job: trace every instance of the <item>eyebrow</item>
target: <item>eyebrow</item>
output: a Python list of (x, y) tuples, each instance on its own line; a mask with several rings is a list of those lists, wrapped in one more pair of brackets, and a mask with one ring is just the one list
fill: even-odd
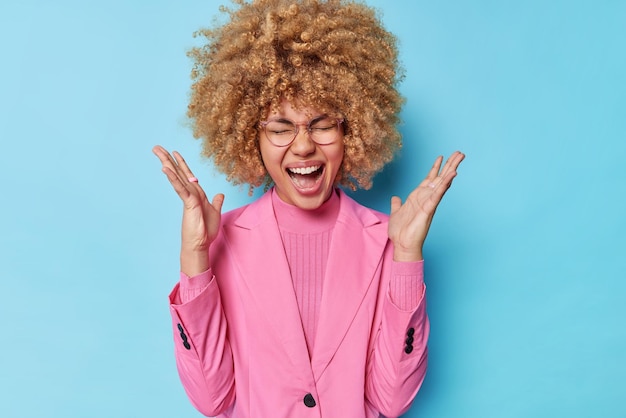
[[(323, 114), (317, 116), (306, 122), (309, 125), (314, 123), (320, 120), (327, 118), (328, 116), (327, 114)], [(271, 119), (273, 120), (280, 123), (293, 123), (295, 122), (291, 120), (286, 118), (280, 117), (279, 118)]]

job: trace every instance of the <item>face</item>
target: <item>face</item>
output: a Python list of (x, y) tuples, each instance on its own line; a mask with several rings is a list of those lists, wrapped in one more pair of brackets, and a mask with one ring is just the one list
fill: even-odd
[(320, 207), (330, 196), (333, 191), (336, 178), (342, 162), (344, 150), (343, 135), (343, 128), (339, 129), (338, 137), (333, 143), (325, 145), (319, 145), (310, 138), (305, 127), (309, 121), (322, 115), (314, 109), (302, 108), (298, 110), (294, 109), (289, 101), (283, 101), (279, 107), (278, 112), (269, 114), (267, 119), (280, 118), (288, 119), (299, 125), (299, 131), (295, 139), (290, 145), (283, 147), (277, 147), (269, 141), (264, 131), (261, 130), (259, 141), (261, 155), (265, 166), (275, 185), (275, 189), (279, 197), (285, 202), (303, 209), (311, 210)]

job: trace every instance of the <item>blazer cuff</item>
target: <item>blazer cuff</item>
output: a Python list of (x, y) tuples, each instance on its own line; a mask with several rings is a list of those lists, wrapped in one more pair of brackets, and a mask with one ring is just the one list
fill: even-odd
[(177, 286), (173, 290), (170, 295), (170, 303), (174, 305), (179, 305), (184, 304), (192, 300), (202, 293), (210, 284), (214, 277), (211, 268), (197, 275), (190, 277), (180, 271), (180, 280)]
[(389, 295), (392, 302), (397, 308), (403, 311), (412, 311), (421, 303), (424, 293), (423, 260), (416, 262), (392, 262), (391, 277), (389, 288)]

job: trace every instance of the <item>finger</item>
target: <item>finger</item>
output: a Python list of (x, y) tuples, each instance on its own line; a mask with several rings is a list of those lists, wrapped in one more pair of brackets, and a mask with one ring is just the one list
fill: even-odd
[(194, 174), (193, 174), (182, 155), (176, 151), (173, 152), (176, 161), (181, 171), (184, 178), (191, 182), (189, 179), (194, 178), (195, 178)]
[(435, 207), (439, 204), (445, 194), (451, 186), (453, 179), (457, 176), (456, 170), (448, 173), (443, 177), (438, 185), (434, 188), (433, 193), (430, 198)]
[(456, 153), (451, 154), (449, 158), (447, 159), (445, 164), (439, 174), (439, 176), (444, 177), (450, 170), (452, 166), (452, 162), (455, 158), (457, 154)]
[(465, 156), (464, 154), (456, 150), (448, 159), (442, 170), (440, 174), (441, 176), (445, 176), (447, 174), (451, 171), (456, 171), (460, 163), (461, 163)]
[(178, 174), (181, 180), (181, 183), (185, 185), (186, 187), (190, 187), (197, 190), (200, 200), (208, 200), (203, 188), (199, 185), (198, 180), (188, 166), (183, 156), (178, 152), (174, 150), (173, 154), (176, 160), (177, 165), (178, 169)]
[(184, 158), (179, 152), (175, 151), (173, 153), (180, 171), (181, 181), (188, 186), (196, 188), (199, 191), (201, 199), (206, 199), (205, 193), (203, 189), (199, 184), (197, 179), (189, 167)]
[(461, 152), (458, 152), (458, 154), (455, 160), (453, 167), (455, 172), (461, 163), (465, 158), (465, 154)]
[[(425, 180), (423, 186), (431, 190), (430, 194), (424, 204), (424, 209), (428, 212), (434, 213), (447, 191), (451, 186), (452, 182), (457, 174), (456, 168), (464, 158), (463, 153), (455, 152), (449, 159), (444, 168), (434, 181)], [(417, 192), (417, 188), (414, 192)]]
[(172, 158), (170, 154), (166, 149), (159, 145), (153, 147), (152, 151), (159, 159), (163, 165), (167, 165), (171, 164), (174, 165), (176, 164), (174, 160)]
[(441, 165), (444, 156), (438, 156), (432, 166), (427, 175), (421, 183), (410, 193), (409, 197), (416, 194), (420, 193), (420, 189), (426, 189), (431, 190), (435, 188), (439, 181), (438, 175)]
[(162, 164), (162, 167), (166, 167), (170, 169), (174, 173), (182, 180), (184, 176), (181, 171), (177, 163), (166, 149), (161, 146), (155, 146), (152, 151), (158, 157)]
[(457, 175), (457, 171), (450, 171), (443, 177), (439, 186), (442, 191), (442, 193), (446, 193), (444, 192), (451, 186), (452, 182)]
[(180, 178), (171, 168), (165, 166), (162, 169), (163, 172), (167, 177), (176, 192), (183, 201), (185, 201), (189, 198), (191, 194), (187, 188), (185, 184), (184, 185)]
[(431, 181), (436, 178), (438, 174), (443, 160), (443, 156), (438, 156), (426, 177), (427, 180)]

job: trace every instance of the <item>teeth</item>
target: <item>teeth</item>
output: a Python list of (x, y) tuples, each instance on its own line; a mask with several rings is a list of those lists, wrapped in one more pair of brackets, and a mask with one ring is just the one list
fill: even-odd
[(321, 166), (317, 165), (319, 166), (314, 166), (303, 168), (288, 168), (288, 171), (295, 174), (305, 175), (310, 174), (318, 170)]

